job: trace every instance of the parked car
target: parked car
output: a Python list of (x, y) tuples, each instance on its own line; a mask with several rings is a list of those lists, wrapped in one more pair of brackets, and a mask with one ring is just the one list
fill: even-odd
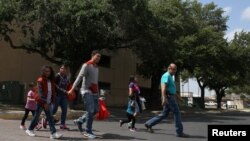
[(209, 102), (205, 102), (205, 106), (216, 106), (218, 104), (216, 102), (212, 101), (207, 101)]
[(248, 102), (247, 107), (250, 108), (250, 103), (249, 104)]

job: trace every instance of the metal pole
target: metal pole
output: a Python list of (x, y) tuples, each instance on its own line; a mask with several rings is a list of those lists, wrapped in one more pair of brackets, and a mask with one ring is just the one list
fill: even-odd
[(189, 78), (188, 81), (188, 95), (190, 98), (189, 89)]

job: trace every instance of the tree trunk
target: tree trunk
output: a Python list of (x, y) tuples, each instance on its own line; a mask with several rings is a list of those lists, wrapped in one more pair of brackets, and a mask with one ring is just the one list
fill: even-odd
[(217, 109), (221, 109), (221, 103), (223, 96), (224, 98), (225, 92), (223, 88), (216, 90), (216, 94), (217, 104)]
[(199, 87), (201, 91), (201, 99), (200, 108), (205, 109), (205, 89), (206, 85), (204, 83), (202, 86), (201, 80), (197, 79), (197, 82)]
[(151, 79), (151, 93), (149, 97), (150, 97), (149, 102), (149, 106), (154, 109), (155, 108), (157, 108), (161, 106), (161, 96), (159, 88), (160, 81), (160, 77), (162, 77), (158, 74), (159, 75), (153, 75)]
[(201, 93), (201, 108), (204, 109), (205, 109), (205, 87), (200, 87)]

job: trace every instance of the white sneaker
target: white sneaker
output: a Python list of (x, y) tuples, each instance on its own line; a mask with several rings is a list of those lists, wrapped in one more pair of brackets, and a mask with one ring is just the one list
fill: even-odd
[(54, 133), (51, 135), (50, 134), (50, 139), (58, 139), (64, 135), (61, 134), (56, 132)]
[(131, 133), (132, 132), (136, 132), (136, 128), (130, 128)]
[(97, 137), (93, 134), (88, 133), (84, 133), (84, 136), (88, 137), (90, 139), (95, 139)]
[(34, 132), (35, 131), (29, 130), (24, 131), (27, 132), (25, 133), (32, 137), (36, 136)]
[(26, 130), (26, 127), (24, 125), (20, 125), (20, 129), (25, 130)]
[(130, 129), (132, 125), (132, 122), (131, 122), (127, 123), (128, 130), (129, 129)]

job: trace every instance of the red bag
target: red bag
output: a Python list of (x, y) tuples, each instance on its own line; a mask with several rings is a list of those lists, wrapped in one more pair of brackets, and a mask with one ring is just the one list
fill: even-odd
[[(74, 91), (70, 94), (66, 94), (68, 100), (70, 101), (74, 101), (76, 98), (76, 92)], [(67, 90), (70, 90), (72, 88), (72, 84), (69, 84), (67, 88)]]
[(93, 83), (91, 83), (91, 87), (90, 85), (89, 90), (91, 90), (92, 93), (98, 93), (98, 85)]
[(110, 113), (107, 109), (106, 104), (105, 106), (104, 100), (100, 99), (99, 100), (99, 111), (96, 115), (96, 119), (99, 120), (103, 120), (107, 119), (110, 115)]

